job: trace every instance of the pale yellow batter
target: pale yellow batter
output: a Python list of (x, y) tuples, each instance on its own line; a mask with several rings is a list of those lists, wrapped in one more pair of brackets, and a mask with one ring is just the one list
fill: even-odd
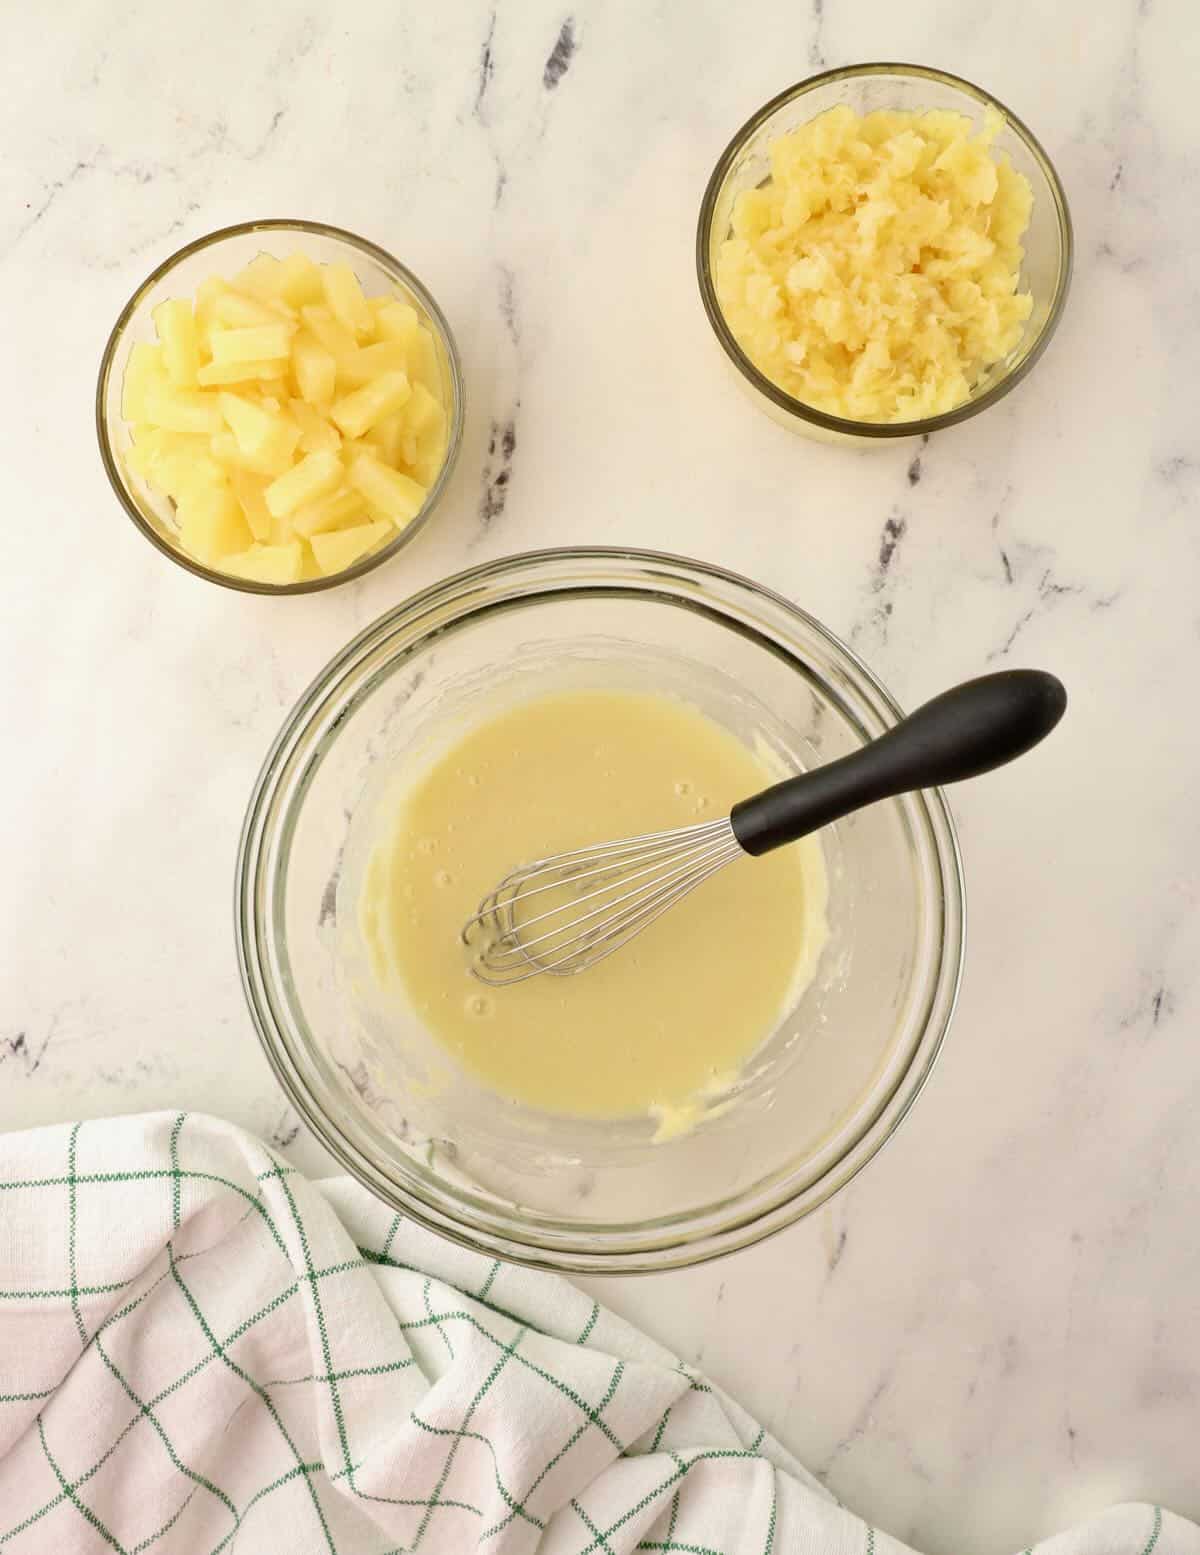
[(469, 733), (404, 795), (369, 864), (359, 918), (377, 975), (396, 997), (404, 996), (427, 1028), (472, 1075), (505, 1097), (548, 1111), (598, 1118), (653, 1114), (674, 1128), (727, 1088), (812, 975), (824, 938), (825, 875), (820, 844), (813, 838), (760, 859), (739, 858), (603, 964), (574, 977), (541, 976), (504, 988), (483, 987), (474, 977), (459, 932), (484, 893), (514, 866), (548, 854), (602, 840), (719, 818), (736, 802), (776, 778), (742, 743), (699, 712), (661, 695), (581, 690), (514, 706)]

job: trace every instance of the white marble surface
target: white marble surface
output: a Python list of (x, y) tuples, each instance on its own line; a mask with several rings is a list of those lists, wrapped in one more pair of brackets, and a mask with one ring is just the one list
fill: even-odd
[[(230, 928), (231, 870), (242, 809), (263, 752), (290, 702), (346, 636), (411, 590), (469, 562), (554, 542), (629, 542), (689, 552), (774, 582), (851, 640), (909, 703), (989, 664), (1038, 663), (1059, 671), (1074, 695), (1065, 728), (1036, 758), (957, 794), (972, 919), (964, 1000), (944, 1061), (915, 1114), (883, 1156), (832, 1208), (763, 1247), (688, 1274), (604, 1285), (600, 1294), (738, 1394), (860, 1513), (931, 1552), (1009, 1550), (1115, 1498), (1148, 1497), (1200, 1517), (1200, 1117), (1195, 670), (1200, 645), (1197, 384), (1197, 23), (1189, 0), (1031, 1), (656, 3), (397, 6), (211, 3), (198, 9), (75, 1), (47, 28), (10, 3), (0, 73), (5, 371), (0, 376), (0, 487), (5, 515), (0, 657), (3, 692), (0, 1127), (176, 1105), (219, 1112), (269, 1136), (309, 1170), (322, 1166), (260, 1058), (238, 986)], [(1079, 245), (1075, 291), (1058, 337), (1028, 383), (998, 408), (914, 451), (846, 452), (791, 439), (737, 393), (707, 332), (692, 276), (693, 221), (704, 180), (727, 135), (760, 101), (816, 66), (872, 57), (924, 59), (981, 80), (1031, 122), (1059, 164), (1073, 202)], [(256, 601), (202, 585), (162, 561), (121, 516), (101, 476), (90, 419), (95, 367), (114, 313), (146, 271), (184, 240), (240, 217), (302, 214), (359, 229), (408, 260), (436, 291), (458, 331), (472, 400), (465, 451), (444, 511), (410, 553), (360, 585), (310, 600)], [(506, 490), (488, 442), (515, 439)]]

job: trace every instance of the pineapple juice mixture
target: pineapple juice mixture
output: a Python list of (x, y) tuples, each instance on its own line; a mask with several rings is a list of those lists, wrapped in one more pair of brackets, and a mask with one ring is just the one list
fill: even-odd
[(517, 864), (593, 842), (720, 818), (738, 800), (768, 785), (777, 776), (733, 736), (697, 711), (663, 696), (583, 690), (517, 705), (467, 734), (401, 798), (373, 851), (359, 906), (360, 927), (377, 977), (388, 997), (408, 1007), (465, 1071), (505, 1098), (551, 1112), (593, 1118), (652, 1115), (662, 1138), (691, 1126), (729, 1087), (812, 977), (825, 937), (826, 880), (821, 846), (814, 837), (760, 859), (739, 858), (605, 962), (575, 977), (539, 976), (508, 987), (490, 988), (474, 978), (460, 932), (484, 893)]

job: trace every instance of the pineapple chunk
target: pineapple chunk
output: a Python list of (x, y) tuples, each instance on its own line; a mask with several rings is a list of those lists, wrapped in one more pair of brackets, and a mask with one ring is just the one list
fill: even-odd
[(343, 527), (365, 511), (366, 505), (364, 498), (358, 491), (343, 488), (297, 509), (290, 515), (290, 523), (294, 533), (307, 538), (319, 532)]
[(419, 438), (436, 423), (444, 423), (444, 413), (439, 402), (429, 390), (424, 383), (415, 383), (413, 387), (413, 392), (403, 411), (403, 418), (406, 432), (414, 438)]
[(336, 428), (310, 404), (301, 399), (290, 398), (288, 402), (288, 411), (301, 430), (299, 448), (305, 452), (337, 451), (341, 445), (341, 438)]
[(421, 326), (418, 314), (411, 305), (389, 298), (376, 314), (375, 324), (377, 337), (381, 341), (396, 342), (406, 348), (411, 344)]
[(441, 470), (446, 458), (446, 439), (444, 426), (436, 429), (428, 439), (418, 441), (417, 456), (410, 466), (413, 477), (424, 486), (431, 486)]
[(406, 367), (406, 355), (404, 347), (398, 342), (382, 341), (359, 348), (338, 364), (338, 379), (351, 387), (359, 387), (385, 372), (404, 371)]
[(342, 464), (336, 453), (325, 451), (308, 454), (291, 469), (266, 487), (264, 497), (267, 507), (275, 518), (285, 518), (297, 508), (329, 494), (341, 483), (343, 476)]
[(205, 565), (214, 566), (226, 555), (246, 548), (251, 542), (250, 530), (231, 489), (227, 487), (191, 488), (177, 499), (177, 511), (180, 523), (180, 538), (183, 548)]
[(236, 439), (240, 450), (247, 455), (269, 458), (276, 454), (290, 456), (299, 438), (300, 428), (289, 419), (243, 396), (221, 391), (218, 397), (221, 415)]
[(278, 373), (280, 364), (278, 360), (226, 362), (211, 361), (198, 369), (197, 377), (200, 387), (219, 387), (242, 383), (273, 381)]
[(175, 500), (193, 485), (223, 485), (225, 472), (219, 463), (212, 458), (207, 438), (139, 426), (135, 443), (125, 457), (129, 468)]
[(283, 261), (280, 276), (279, 296), (290, 306), (297, 309), (306, 304), (319, 303), (324, 295), (320, 267), (305, 255), (298, 252), (290, 255)]
[(199, 390), (176, 390), (157, 384), (149, 388), (146, 399), (146, 419), (151, 423), (167, 430), (194, 433), (213, 433), (222, 429), (223, 424), (220, 410), (210, 397)]
[(267, 303), (282, 296), (282, 281), (283, 263), (275, 257), (264, 252), (258, 255), (233, 277), (233, 286), (242, 292)]
[(286, 472), (292, 465), (292, 450), (282, 445), (269, 450), (264, 454), (247, 454), (242, 451), (235, 437), (231, 432), (224, 430), (211, 438), (210, 447), (213, 458), (229, 471), (239, 469), (273, 479)]
[(332, 418), (347, 437), (359, 438), (378, 422), (400, 408), (410, 396), (411, 390), (408, 378), (403, 372), (389, 372), (383, 374), (334, 403), (330, 413)]
[(297, 537), (288, 518), (277, 518), (272, 516), (270, 522), (270, 528), (268, 537), (265, 543), (274, 547), (289, 545), (297, 541)]
[(167, 385), (167, 373), (163, 347), (146, 342), (139, 342), (133, 345), (125, 370), (122, 385), (122, 416), (127, 422), (146, 424), (149, 420), (147, 405), (152, 392)]
[(383, 520), (325, 533), (314, 533), (311, 538), (311, 547), (318, 566), (323, 574), (329, 575), (346, 569), (375, 547), (387, 536), (395, 533), (395, 525)]
[(195, 320), (191, 304), (185, 300), (168, 300), (159, 304), (153, 311), (153, 318), (163, 350), (163, 358), (170, 383), (177, 388), (196, 388), (199, 362), (199, 349)]
[(447, 439), (445, 410), (434, 400), (431, 411), (415, 433), (410, 430), (406, 431), (402, 449), (403, 458), (420, 480), (427, 484), (431, 482), (433, 476), (417, 473), (416, 467), (431, 464), (433, 475), (439, 470), (444, 460)]
[(271, 534), (271, 515), (265, 503), (263, 492), (267, 483), (265, 479), (247, 470), (235, 468), (230, 473), (230, 481), (233, 491), (255, 541), (264, 543)]
[(181, 451), (172, 451), (164, 454), (153, 463), (152, 478), (154, 482), (177, 502), (193, 490), (203, 488), (218, 489), (225, 484), (226, 471), (210, 454), (197, 454)]
[(234, 290), (223, 282), (218, 282), (205, 299), (204, 308), (205, 321), (219, 323), (231, 329), (255, 328), (276, 325), (281, 321), (277, 310), (271, 306)]
[(200, 282), (197, 288), (194, 301), (194, 310), (198, 325), (205, 326), (211, 321), (213, 304), (217, 296), (228, 289), (227, 283), (221, 277), (211, 276)]
[(292, 368), (301, 396), (311, 405), (327, 405), (333, 399), (338, 365), (336, 357), (311, 334), (301, 331), (292, 342)]
[(274, 324), (224, 330), (212, 336), (211, 345), (213, 363), (229, 363), (256, 362), (289, 357), (293, 330), (285, 323)]
[(408, 372), (414, 384), (421, 383), (436, 397), (441, 398), (441, 377), (436, 348), (432, 335), (426, 327), (420, 325), (411, 346)]
[(197, 457), (210, 453), (208, 438), (200, 434), (181, 433), (147, 425), (139, 424), (134, 427), (135, 446), (152, 461), (174, 454), (181, 454)]
[(347, 263), (331, 263), (324, 266), (321, 273), (326, 301), (338, 321), (355, 336), (370, 336), (374, 331), (375, 317), (368, 305), (356, 276)]
[(425, 487), (402, 473), (391, 469), (366, 452), (359, 452), (353, 458), (348, 472), (351, 485), (360, 492), (370, 506), (402, 527), (416, 517), (423, 505), (427, 492)]
[(299, 541), (276, 545), (253, 545), (237, 554), (224, 556), (221, 565), (221, 571), (246, 580), (275, 585), (283, 585), (300, 581), (303, 568), (303, 550)]
[(365, 439), (378, 453), (383, 462), (394, 468), (400, 464), (402, 458), (405, 439), (405, 410), (400, 410), (385, 418), (367, 432)]
[(301, 317), (308, 330), (325, 349), (338, 361), (349, 356), (358, 349), (355, 335), (337, 320), (328, 307), (320, 305), (306, 305), (301, 310)]

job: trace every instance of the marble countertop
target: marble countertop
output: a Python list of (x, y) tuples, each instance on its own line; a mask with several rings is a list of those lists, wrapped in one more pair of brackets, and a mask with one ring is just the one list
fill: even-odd
[[(0, 71), (4, 158), (0, 253), (8, 341), (0, 384), (0, 486), (6, 515), (0, 641), (7, 737), (0, 777), (4, 968), (0, 984), (0, 1128), (177, 1105), (220, 1113), (265, 1135), (310, 1172), (326, 1165), (267, 1072), (242, 1001), (231, 939), (231, 873), (242, 810), (265, 749), (293, 698), (349, 635), (409, 592), (469, 563), (555, 542), (627, 543), (688, 552), (774, 583), (850, 640), (908, 704), (988, 666), (1035, 663), (1059, 672), (1074, 697), (1064, 729), (1034, 758), (952, 796), (965, 853), (971, 925), (961, 1012), (934, 1080), (895, 1142), (831, 1207), (766, 1245), (696, 1271), (593, 1288), (740, 1397), (845, 1500), (871, 1521), (930, 1552), (1010, 1550), (1112, 1500), (1145, 1497), (1200, 1517), (1196, 1441), (1200, 1396), (1200, 932), (1195, 675), (1200, 636), (1198, 520), (1195, 21), (1186, 0), (1017, 1), (668, 4), (474, 1), (433, 7), (208, 4), (186, 21), (172, 7), (71, 1), (46, 31), (12, 19)], [(982, 81), (1029, 122), (1057, 161), (1074, 207), (1078, 244), (1075, 290), (1058, 336), (1030, 379), (998, 407), (922, 446), (851, 452), (791, 438), (738, 393), (709, 334), (693, 283), (692, 232), (703, 181), (733, 128), (765, 98), (816, 67), (870, 57), (920, 59)], [(217, 590), (164, 563), (121, 515), (102, 477), (91, 424), (95, 367), (114, 314), (143, 275), (182, 242), (235, 219), (294, 213), (361, 230), (410, 263), (441, 299), (461, 342), (471, 402), (465, 449), (443, 511), (409, 552), (360, 584), (323, 596), (272, 602)]]

